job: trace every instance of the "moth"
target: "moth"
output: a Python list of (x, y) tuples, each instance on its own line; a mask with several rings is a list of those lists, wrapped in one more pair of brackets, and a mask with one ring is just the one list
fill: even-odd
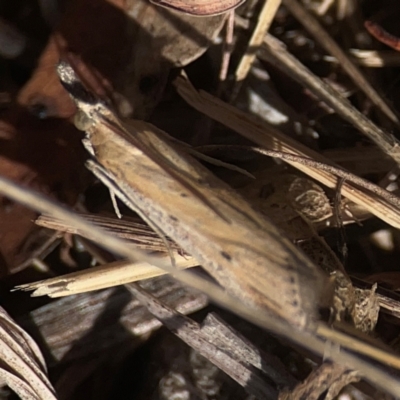
[(180, 149), (166, 133), (143, 121), (119, 119), (111, 109), (85, 89), (70, 65), (62, 61), (56, 68), (62, 84), (70, 94), (78, 108), (77, 126), (86, 132), (84, 144), (93, 157), (86, 165), (110, 190), (112, 196), (116, 196), (137, 213), (159, 234), (171, 238), (187, 253), (193, 256), (214, 279), (239, 301), (278, 318), (295, 327), (302, 329), (311, 328), (319, 318), (318, 309), (330, 302), (330, 279), (297, 248), (265, 217), (259, 213), (232, 189), (212, 174), (196, 160)]

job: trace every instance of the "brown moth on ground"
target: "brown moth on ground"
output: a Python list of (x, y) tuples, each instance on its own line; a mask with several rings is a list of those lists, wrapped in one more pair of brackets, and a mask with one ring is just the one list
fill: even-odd
[(57, 66), (61, 81), (76, 102), (80, 113), (80, 126), (85, 128), (87, 135), (85, 145), (95, 158), (88, 162), (89, 169), (109, 187), (110, 191), (136, 212), (158, 232), (171, 238), (186, 252), (190, 254), (229, 292), (243, 302), (281, 319), (291, 325), (302, 329), (313, 326), (318, 317), (318, 309), (325, 300), (322, 296), (328, 293), (329, 279), (268, 220), (256, 211), (234, 191), (189, 156), (179, 152), (169, 140), (167, 135), (150, 124), (140, 121), (120, 121), (111, 110), (85, 90), (69, 65), (63, 62)]

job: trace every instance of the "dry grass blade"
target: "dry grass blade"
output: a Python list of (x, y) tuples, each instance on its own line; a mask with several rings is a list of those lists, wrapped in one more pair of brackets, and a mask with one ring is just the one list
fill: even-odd
[(256, 56), (258, 48), (260, 47), (278, 9), (281, 3), (281, 0), (264, 0), (264, 4), (260, 12), (256, 26), (248, 43), (246, 52), (238, 64), (235, 75), (236, 86), (233, 91), (233, 97), (237, 95), (243, 82), (246, 78), (248, 74)]
[[(211, 283), (184, 271), (177, 272), (174, 268), (164, 266), (163, 268), (185, 283), (205, 292), (216, 303), (233, 311), (238, 315), (291, 341), (324, 357), (326, 349), (326, 342), (312, 333), (291, 328), (286, 324), (263, 313), (259, 313), (238, 301)], [(56, 218), (65, 220), (69, 224), (74, 224), (88, 236), (109, 250), (135, 261), (139, 255), (151, 262), (154, 258), (131, 248), (124, 242), (111, 236), (106, 232), (88, 223), (72, 213), (39, 195), (21, 187), (0, 176), (0, 193), (39, 212), (49, 214)], [(345, 347), (339, 348), (330, 348), (329, 357), (336, 362), (346, 364), (359, 371), (364, 378), (386, 391), (394, 395), (400, 392), (400, 382), (381, 369), (350, 353)], [(338, 338), (350, 348), (354, 349), (357, 343), (357, 349), (364, 350), (364, 354), (371, 354), (383, 361), (389, 359), (391, 365), (397, 365), (400, 369), (400, 360), (387, 353), (362, 343), (356, 339), (341, 335), (320, 324), (318, 329), (322, 337), (328, 337), (330, 341), (336, 342)]]
[(400, 164), (400, 155), (399, 144), (395, 137), (383, 131), (357, 110), (339, 93), (333, 88), (325, 83), (302, 64), (286, 50), (284, 45), (278, 40), (271, 35), (267, 35), (264, 40), (265, 46), (259, 54), (259, 57), (268, 61), (273, 61), (278, 67), (287, 72), (295, 80), (313, 92), (317, 97), (325, 102), (343, 118), (354, 126), (371, 140), (383, 151), (388, 155), (393, 158), (396, 163)]
[[(175, 82), (178, 91), (183, 98), (196, 109), (228, 127), (250, 140), (264, 147), (264, 148), (309, 158), (323, 163), (332, 165), (333, 163), (326, 159), (324, 157), (282, 134), (278, 130), (246, 113), (239, 110), (203, 91), (197, 92), (185, 78), (179, 77)], [(374, 215), (395, 227), (400, 229), (400, 209), (375, 195), (372, 195), (361, 190), (356, 186), (346, 182), (343, 186), (342, 190), (342, 194), (350, 200), (364, 207)], [(336, 188), (338, 180), (335, 176), (330, 173), (295, 162), (288, 162), (293, 166), (330, 188)]]
[(389, 106), (371, 85), (361, 72), (353, 63), (346, 54), (331, 37), (318, 22), (316, 18), (314, 18), (298, 0), (283, 0), (284, 4), (307, 31), (311, 33), (316, 41), (329, 53), (337, 59), (340, 65), (354, 82), (360, 90), (364, 92), (367, 97), (389, 118), (394, 122), (398, 124), (399, 122), (398, 118)]
[(46, 375), (46, 366), (42, 355), (38, 347), (31, 337), (15, 323), (3, 309), (0, 309), (0, 357), (1, 361), (0, 374), (0, 378), (16, 393), (23, 399), (30, 400), (34, 399), (41, 400), (52, 400), (56, 399), (55, 392), (51, 384)]
[[(32, 296), (40, 296), (47, 295), (50, 297), (55, 298), (107, 288), (156, 277), (166, 274), (167, 272), (150, 264), (138, 262), (134, 263), (125, 261), (118, 261), (108, 264), (69, 274), (32, 283), (16, 286), (16, 289), (27, 291), (33, 290)], [(190, 256), (181, 256), (179, 252), (173, 252), (177, 269), (184, 269), (197, 266), (198, 262)], [(158, 265), (162, 265), (170, 266), (171, 260), (169, 254), (158, 257)]]
[(219, 74), (219, 84), (217, 89), (217, 93), (218, 97), (222, 92), (223, 88), (223, 83), (227, 79), (229, 66), (230, 61), (233, 48), (234, 21), (235, 17), (235, 13), (232, 11), (228, 14), (225, 26), (225, 31), (221, 63)]
[[(165, 271), (147, 263), (133, 263), (125, 261), (118, 261), (112, 263), (65, 275), (29, 284), (20, 285), (15, 288), (27, 291), (34, 290), (33, 296), (47, 295), (51, 297), (61, 297), (125, 284), (164, 275)], [(119, 238), (128, 240), (136, 248), (151, 251), (162, 252), (157, 257), (160, 263), (170, 266), (171, 258), (162, 239), (144, 223), (138, 220), (128, 219), (119, 219), (88, 214), (81, 214), (82, 218), (106, 230)], [(80, 230), (59, 220), (43, 214), (36, 220), (36, 224), (48, 228), (79, 235), (85, 236)], [(184, 269), (197, 266), (198, 262), (191, 256), (182, 254), (182, 250), (173, 242), (169, 241), (170, 248), (175, 250), (172, 255), (178, 269)]]
[[(162, 239), (147, 225), (140, 220), (126, 217), (120, 218), (89, 214), (79, 214), (86, 220), (104, 229), (119, 238), (124, 239), (132, 243), (136, 248), (151, 251), (167, 252), (168, 251)], [(62, 221), (53, 218), (47, 215), (40, 215), (35, 222), (39, 226), (59, 231), (84, 236), (82, 232), (73, 225), (67, 225)], [(173, 241), (169, 240), (168, 243), (172, 250), (182, 250)]]

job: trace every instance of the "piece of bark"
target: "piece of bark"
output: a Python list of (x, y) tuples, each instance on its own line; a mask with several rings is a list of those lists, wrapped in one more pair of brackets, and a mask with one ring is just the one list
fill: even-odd
[[(156, 319), (136, 300), (123, 288), (100, 291), (67, 297), (56, 301), (31, 312), (28, 316), (21, 318), (18, 322), (38, 340), (42, 343), (43, 348), (47, 348), (47, 356), (50, 362), (68, 361), (96, 354), (103, 349), (111, 348), (124, 341), (132, 341), (134, 336), (139, 338), (159, 328), (162, 324)], [(199, 310), (207, 304), (206, 296), (189, 289), (185, 289), (170, 277), (162, 277), (141, 282), (142, 286), (174, 308), (185, 314)]]

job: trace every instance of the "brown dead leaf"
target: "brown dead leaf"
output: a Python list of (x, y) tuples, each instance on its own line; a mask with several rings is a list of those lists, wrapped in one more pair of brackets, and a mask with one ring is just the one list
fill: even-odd
[(149, 115), (162, 94), (171, 67), (186, 65), (201, 55), (222, 27), (224, 16), (201, 18), (183, 15), (155, 6), (144, 0), (127, 1), (119, 0), (102, 1), (90, 0), (76, 0), (68, 2), (60, 25), (52, 35), (39, 61), (38, 66), (30, 81), (19, 94), (19, 103), (46, 116), (70, 117), (76, 110), (67, 94), (62, 89), (55, 72), (55, 66), (60, 58), (66, 58), (74, 67), (97, 95), (111, 95), (121, 114), (143, 118)]

